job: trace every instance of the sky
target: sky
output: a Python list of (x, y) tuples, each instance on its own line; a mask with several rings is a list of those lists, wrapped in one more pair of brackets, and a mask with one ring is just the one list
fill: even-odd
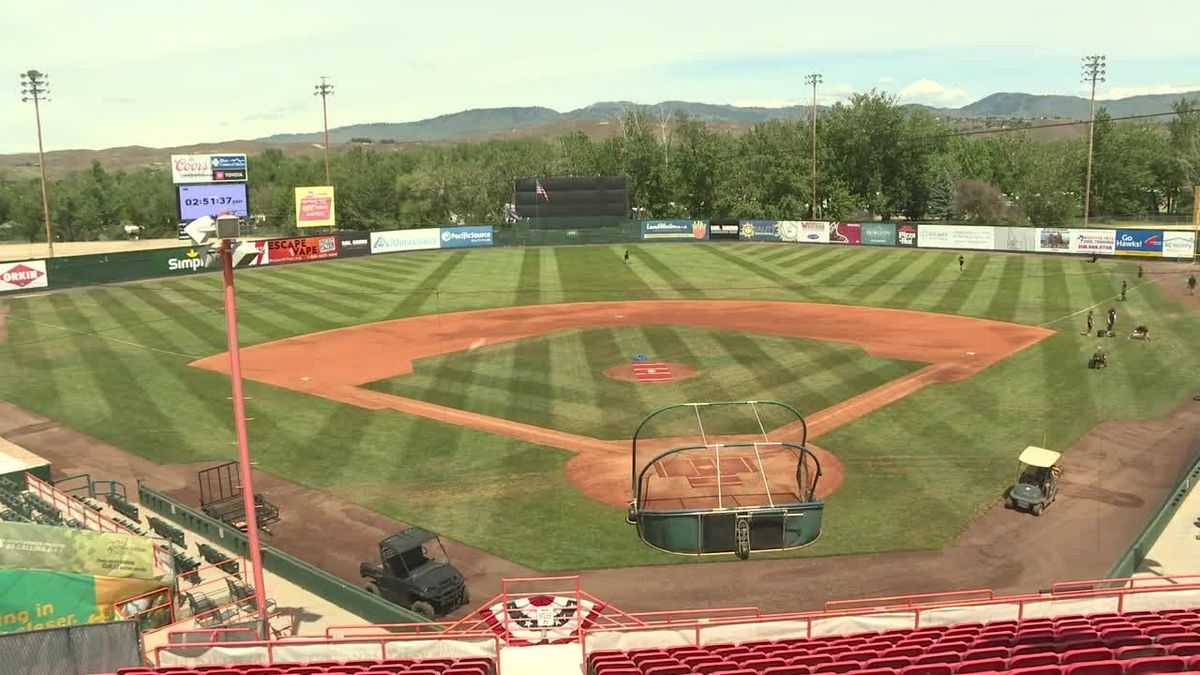
[(566, 112), (598, 101), (625, 100), (648, 104), (669, 100), (775, 106), (809, 102), (804, 74), (822, 73), (821, 104), (874, 88), (897, 94), (901, 100), (955, 108), (997, 91), (1087, 95), (1079, 76), (1082, 55), (1106, 54), (1109, 73), (1098, 94), (1103, 98), (1200, 89), (1200, 1), (1165, 0), (1150, 10), (1129, 0), (1008, 0), (1002, 3), (938, 0), (808, 2), (769, 0), (628, 0), (527, 2), (479, 0), (410, 1), (396, 0), (206, 0), (202, 2), (145, 1), (9, 0), (0, 15), (0, 72), (12, 74), (0, 94), (0, 154), (36, 151), (33, 105), (21, 102), (19, 73), (35, 68), (50, 76), (51, 101), (42, 106), (47, 150), (135, 145), (161, 147), (321, 130), (321, 109), (312, 87), (326, 74), (336, 89), (329, 101), (330, 127), (360, 123), (412, 121), (472, 108), (539, 105)]

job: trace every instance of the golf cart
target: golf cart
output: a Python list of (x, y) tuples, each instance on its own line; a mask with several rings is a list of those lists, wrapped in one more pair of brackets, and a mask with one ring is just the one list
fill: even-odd
[(1029, 445), (1019, 456), (1019, 476), (1016, 484), (1010, 488), (1005, 500), (1005, 507), (1028, 511), (1037, 517), (1051, 503), (1056, 499), (1062, 469), (1058, 464), (1061, 454), (1057, 452)]
[(435, 533), (413, 526), (385, 539), (379, 544), (381, 564), (377, 566), (364, 562), (360, 564), (360, 575), (367, 580), (366, 590), (393, 603), (410, 609), (430, 619), (447, 614), (469, 602), (469, 595), (463, 575), (450, 563), (444, 547)]

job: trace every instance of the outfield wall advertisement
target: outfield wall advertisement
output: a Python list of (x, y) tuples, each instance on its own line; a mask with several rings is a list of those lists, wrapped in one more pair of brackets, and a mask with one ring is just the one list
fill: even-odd
[(251, 262), (251, 266), (260, 266), (314, 261), (338, 257), (338, 237), (334, 235), (283, 239), (275, 239), (253, 242), (260, 253), (255, 261)]
[(31, 290), (50, 286), (45, 260), (32, 260), (34, 261), (0, 262), (0, 292)]
[(829, 243), (853, 245), (859, 245), (863, 243), (862, 228), (862, 224), (845, 222), (828, 223), (828, 233)]
[(708, 239), (712, 240), (731, 241), (737, 241), (740, 237), (738, 224), (728, 223), (717, 224), (710, 222), (708, 235)]
[(746, 241), (782, 241), (778, 221), (770, 220), (742, 220), (740, 227), (741, 240)]
[(1032, 252), (1036, 250), (1037, 242), (1037, 229), (1027, 227), (995, 227), (993, 237), (996, 250)]
[(1069, 252), (1090, 255), (1113, 255), (1115, 251), (1116, 232), (1112, 230), (1092, 229), (1074, 229), (1070, 230)]
[(878, 246), (895, 246), (897, 242), (896, 229), (896, 225), (893, 223), (879, 222), (881, 223), (870, 222), (872, 223), (863, 223), (861, 229), (861, 242), (863, 245)]
[(640, 232), (642, 241), (673, 240), (703, 240), (708, 238), (708, 222), (701, 220), (688, 220), (678, 219), (676, 220), (644, 221), (640, 222)]
[(336, 226), (335, 191), (333, 186), (314, 186), (312, 187), (296, 187), (294, 192), (296, 224), (298, 228), (315, 227), (326, 227), (331, 228)]
[(428, 250), (490, 247), (495, 245), (495, 231), (493, 225), (483, 226), (464, 226), (440, 228), (424, 228), (375, 232), (369, 234), (369, 252), (374, 254)]
[(112, 621), (115, 617), (114, 605), (119, 602), (163, 587), (163, 581), (119, 578), (56, 571), (8, 568), (0, 568), (0, 633), (4, 633)]
[(1166, 231), (1163, 238), (1162, 256), (1172, 258), (1191, 258), (1196, 252), (1196, 232)]
[(959, 225), (921, 224), (919, 228), (920, 234), (918, 244), (919, 248), (938, 248), (984, 250), (993, 250), (995, 245), (995, 228)]
[(450, 228), (441, 228), (439, 237), (441, 241), (441, 248), (469, 248), (490, 247), (494, 245), (494, 226), (465, 226)]
[(1118, 229), (1115, 234), (1115, 251), (1117, 255), (1130, 256), (1161, 256), (1163, 251), (1163, 232), (1159, 230), (1140, 230)]

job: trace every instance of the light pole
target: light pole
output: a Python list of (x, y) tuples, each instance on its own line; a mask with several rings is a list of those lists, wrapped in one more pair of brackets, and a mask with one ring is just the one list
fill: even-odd
[(40, 116), (40, 102), (49, 100), (49, 83), (47, 74), (32, 69), (20, 74), (22, 85), (22, 101), (34, 103), (37, 130), (38, 150), (45, 231), (48, 249), (48, 257), (53, 257), (53, 241), (49, 206), (41, 121)]
[(1090, 82), (1091, 87), (1090, 104), (1090, 112), (1088, 128), (1088, 151), (1083, 214), (1083, 226), (1087, 228), (1090, 215), (1090, 200), (1093, 164), (1094, 145), (1095, 96), (1097, 82), (1104, 82), (1106, 71), (1106, 57), (1102, 54), (1083, 57), (1083, 82)]
[(817, 98), (817, 86), (823, 81), (820, 72), (805, 76), (805, 83), (812, 86), (811, 123), (812, 140), (811, 145), (811, 168), (812, 190), (810, 212), (810, 218), (816, 218), (817, 198), (817, 108), (816, 104)]
[(328, 83), (328, 76), (320, 76), (321, 83), (314, 87), (314, 96), (320, 96), (322, 100), (324, 131), (324, 153), (326, 185), (332, 185), (330, 171), (329, 148), (329, 133), (327, 107), (327, 97), (333, 93), (334, 86)]

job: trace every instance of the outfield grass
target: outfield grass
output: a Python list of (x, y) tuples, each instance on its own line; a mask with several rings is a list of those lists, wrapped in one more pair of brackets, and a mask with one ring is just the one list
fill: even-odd
[[(926, 364), (875, 358), (851, 344), (667, 325), (569, 330), (415, 361), (414, 373), (373, 383), (368, 388), (601, 439), (627, 439), (650, 411), (668, 404), (700, 400), (781, 400), (808, 415), (918, 369)], [(651, 360), (684, 364), (699, 370), (695, 377), (675, 382), (644, 384), (615, 380), (602, 374), (606, 368), (631, 362), (634, 354), (648, 354)], [(704, 426), (712, 433), (758, 433), (754, 417), (724, 408), (707, 412)], [(696, 433), (695, 418), (669, 420), (653, 426), (653, 436), (680, 436)], [(768, 430), (791, 420), (763, 420)]]
[[(1035, 324), (1049, 322), (1101, 301), (1106, 309), (1124, 277), (1131, 285), (1128, 302), (1120, 303), (1119, 334), (1139, 322), (1152, 325), (1153, 342), (1107, 341), (1113, 366), (1099, 373), (1082, 367), (1097, 340), (1080, 336), (1081, 316), (1051, 325), (1061, 332), (964, 382), (931, 387), (821, 438), (821, 445), (839, 455), (848, 470), (845, 484), (829, 501), (825, 534), (804, 556), (943, 546), (996, 497), (1010, 477), (1016, 452), (1031, 443), (1064, 448), (1100, 419), (1159, 416), (1194, 387), (1200, 352), (1193, 347), (1200, 323), (1149, 285), (1139, 286), (1130, 263), (997, 254), (967, 254), (967, 271), (958, 273), (955, 252), (730, 243), (635, 245), (629, 267), (619, 259), (623, 247), (535, 248), (405, 254), (238, 272), (241, 331), (246, 344), (372, 321), (429, 313), (533, 303), (690, 297), (836, 302), (936, 311)], [(642, 546), (620, 512), (582, 497), (561, 475), (569, 454), (389, 411), (375, 412), (248, 382), (251, 445), (261, 468), (543, 570), (680, 561)], [(8, 300), (8, 342), (0, 345), (0, 397), (148, 458), (167, 463), (234, 457), (227, 377), (186, 366), (193, 358), (225, 351), (219, 276), (196, 277)]]

